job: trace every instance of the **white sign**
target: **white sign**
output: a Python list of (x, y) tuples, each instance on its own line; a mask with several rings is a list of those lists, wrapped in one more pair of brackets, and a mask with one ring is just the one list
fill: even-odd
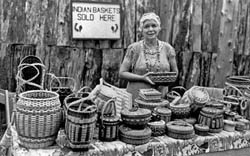
[(76, 1), (72, 1), (72, 35), (73, 39), (120, 39), (121, 31), (120, 25), (121, 11), (121, 4), (107, 3), (83, 2)]

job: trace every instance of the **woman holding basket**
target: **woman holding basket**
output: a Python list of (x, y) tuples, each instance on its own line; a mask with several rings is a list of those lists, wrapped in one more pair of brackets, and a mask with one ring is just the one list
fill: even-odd
[(161, 22), (159, 16), (154, 13), (145, 13), (140, 20), (140, 30), (143, 36), (143, 40), (133, 43), (128, 47), (126, 54), (120, 68), (119, 74), (120, 78), (124, 79), (128, 81), (127, 90), (132, 96), (133, 101), (138, 95), (139, 89), (154, 88), (162, 92), (163, 98), (168, 91), (167, 86), (156, 85), (150, 78), (149, 74), (153, 72), (176, 72), (178, 75), (178, 70), (176, 60), (176, 56), (174, 48), (167, 42), (161, 41), (157, 37), (161, 29)]

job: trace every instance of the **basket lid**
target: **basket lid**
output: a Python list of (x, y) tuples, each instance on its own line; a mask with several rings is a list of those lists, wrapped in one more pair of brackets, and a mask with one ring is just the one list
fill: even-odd
[(180, 103), (178, 104), (170, 103), (170, 108), (189, 108), (190, 106), (190, 104), (186, 103)]
[(209, 130), (209, 126), (202, 124), (195, 124), (194, 127), (196, 130), (202, 131), (206, 132), (204, 131), (208, 132)]
[(149, 136), (150, 137), (152, 132), (150, 128), (148, 127), (143, 128), (145, 129), (132, 129), (129, 127), (122, 125), (119, 127), (119, 132), (120, 130), (121, 134), (126, 135), (132, 137), (141, 138), (142, 136), (142, 138), (146, 136)]
[(202, 104), (204, 104), (209, 101), (209, 96), (208, 92), (204, 89), (200, 88), (202, 87), (194, 86), (190, 91), (189, 93), (192, 100), (194, 100), (196, 103), (204, 105)]
[(142, 95), (149, 96), (161, 96), (161, 92), (160, 92), (157, 90), (153, 88), (150, 88), (146, 89), (140, 89), (139, 91)]
[(165, 115), (171, 115), (172, 111), (168, 108), (164, 107), (156, 107), (154, 110), (156, 114)]
[(203, 107), (201, 111), (207, 114), (215, 114), (219, 115), (224, 113), (224, 110), (219, 109), (211, 107)]
[(131, 109), (123, 109), (121, 112), (121, 116), (126, 117), (132, 118), (143, 117), (147, 117), (151, 116), (151, 110), (142, 108), (134, 107)]
[(177, 130), (178, 132), (178, 130), (189, 131), (193, 131), (194, 129), (192, 125), (184, 121), (180, 120), (175, 120), (177, 121), (171, 121), (166, 124), (167, 128), (169, 128), (173, 130)]
[(227, 125), (235, 126), (236, 124), (237, 123), (231, 120), (224, 120), (224, 124), (229, 124)]
[(150, 122), (147, 124), (150, 126), (165, 126), (165, 121), (161, 120), (160, 121), (156, 121)]

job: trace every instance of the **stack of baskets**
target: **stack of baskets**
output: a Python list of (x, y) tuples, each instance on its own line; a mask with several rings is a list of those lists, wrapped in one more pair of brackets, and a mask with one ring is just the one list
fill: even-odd
[(54, 92), (42, 90), (33, 90), (31, 91), (27, 91), (19, 94), (19, 98), (16, 105), (16, 116), (15, 120), (17, 132), (22, 145), (28, 148), (41, 148), (46, 147), (54, 143), (62, 120), (62, 110), (60, 106), (59, 95)]
[(135, 103), (141, 108), (149, 109), (149, 110), (153, 111), (154, 109), (155, 108), (160, 106), (165, 107), (167, 107), (169, 103), (168, 100), (163, 99), (161, 98), (162, 94), (158, 90), (151, 88), (147, 89), (140, 89), (139, 92), (139, 97), (135, 99)]
[(151, 130), (147, 125), (151, 118), (151, 111), (147, 109), (135, 107), (131, 109), (123, 109), (121, 112), (121, 118), (123, 123), (119, 128), (119, 132), (120, 140), (126, 143), (135, 145), (139, 145), (147, 143), (150, 140), (152, 131)]

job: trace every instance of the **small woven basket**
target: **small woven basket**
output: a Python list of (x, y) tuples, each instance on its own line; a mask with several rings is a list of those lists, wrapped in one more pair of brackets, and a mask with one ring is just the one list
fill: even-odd
[(18, 134), (22, 145), (28, 148), (41, 148), (54, 144), (60, 125), (62, 117), (62, 110), (60, 106), (59, 95), (54, 92), (42, 90), (34, 90), (32, 91), (27, 91), (20, 94), (17, 102), (16, 109), (16, 115), (15, 121)]
[(157, 84), (169, 84), (175, 82), (177, 78), (177, 73), (175, 72), (153, 72), (148, 75), (151, 80), (152, 81)]
[(70, 148), (75, 149), (88, 149), (92, 140), (94, 135), (97, 118), (97, 108), (95, 104), (87, 97), (75, 101), (70, 104), (67, 108), (66, 119), (65, 127), (66, 131), (65, 130), (68, 139)]
[[(116, 103), (115, 105), (114, 99), (111, 99), (103, 106), (100, 119), (99, 135), (99, 139), (103, 141), (113, 141), (117, 139), (118, 135), (118, 128), (120, 120), (120, 117), (117, 116), (116, 107)], [(110, 115), (105, 115), (104, 112), (107, 106), (108, 105), (113, 105), (113, 107), (114, 109), (112, 114)]]

